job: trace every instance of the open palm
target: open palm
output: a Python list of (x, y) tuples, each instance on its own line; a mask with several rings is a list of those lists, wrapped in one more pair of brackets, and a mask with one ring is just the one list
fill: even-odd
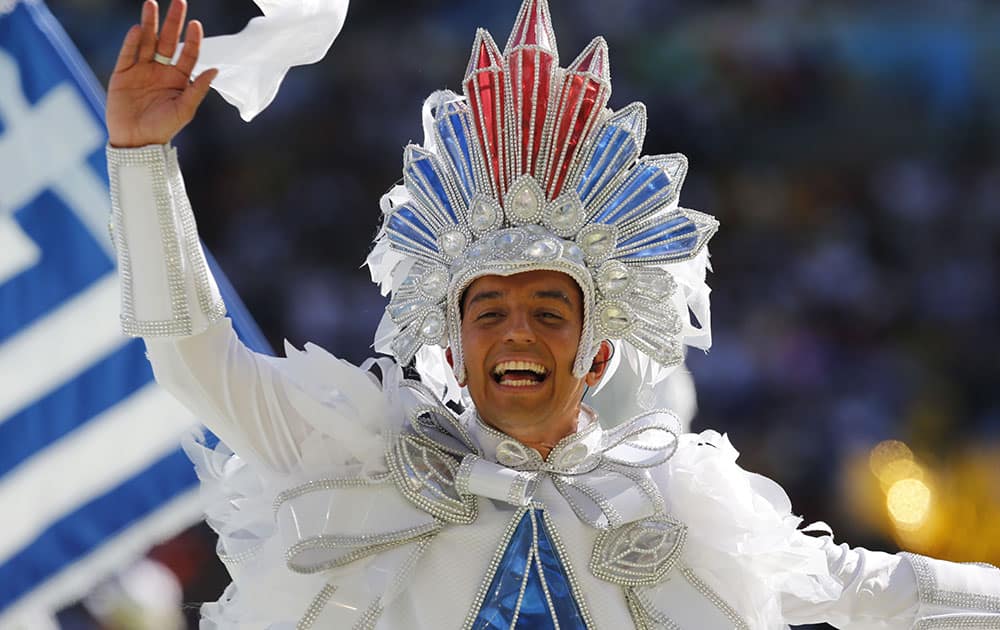
[(185, 46), (175, 66), (164, 62), (175, 55), (186, 14), (186, 0), (172, 0), (158, 38), (158, 7), (155, 0), (146, 0), (142, 9), (141, 24), (133, 26), (125, 37), (108, 89), (106, 117), (110, 143), (116, 147), (133, 147), (167, 143), (191, 120), (207, 93), (211, 82), (217, 74), (217, 70), (207, 70), (191, 82), (191, 74), (197, 62), (203, 32), (200, 22), (191, 21), (186, 28)]

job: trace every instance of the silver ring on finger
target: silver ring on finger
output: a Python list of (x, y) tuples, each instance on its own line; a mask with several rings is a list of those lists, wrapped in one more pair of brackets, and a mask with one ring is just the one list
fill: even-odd
[(153, 60), (158, 63), (164, 65), (173, 65), (171, 57), (156, 52), (153, 57)]

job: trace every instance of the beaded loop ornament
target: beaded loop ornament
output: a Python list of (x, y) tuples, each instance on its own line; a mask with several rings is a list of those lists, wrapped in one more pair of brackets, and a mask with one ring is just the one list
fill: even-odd
[(596, 37), (567, 68), (560, 68), (547, 0), (525, 0), (502, 53), (487, 30), (478, 30), (463, 84), (464, 98), (447, 91), (433, 94), (424, 105), (425, 144), (406, 146), (403, 157), (403, 182), (383, 197), (384, 221), (368, 261), (374, 280), (393, 293), (376, 337), (376, 349), (389, 352), (405, 365), (424, 347), (451, 345), (458, 381), (464, 378), (458, 303), (465, 288), (478, 277), (544, 269), (565, 272), (576, 280), (584, 295), (584, 324), (573, 372), (580, 377), (589, 370), (599, 339), (620, 339), (633, 354), (647, 357), (665, 368), (683, 361), (682, 343), (698, 335), (707, 348), (707, 320), (692, 324), (689, 309), (707, 319), (706, 244), (719, 225), (712, 216), (677, 206), (679, 192), (688, 168), (683, 154), (640, 156), (646, 128), (646, 110), (640, 102), (615, 111), (606, 108), (611, 90), (607, 44)]

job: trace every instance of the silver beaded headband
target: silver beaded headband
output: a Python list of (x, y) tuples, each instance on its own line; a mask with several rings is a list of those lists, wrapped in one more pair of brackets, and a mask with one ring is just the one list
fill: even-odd
[[(684, 155), (639, 156), (646, 129), (646, 107), (636, 102), (615, 112), (605, 108), (611, 91), (607, 44), (596, 37), (566, 69), (560, 68), (547, 0), (524, 0), (503, 53), (486, 30), (478, 30), (463, 86), (464, 99), (450, 92), (435, 92), (424, 105), (425, 143), (405, 147), (403, 161), (403, 185), (394, 187), (382, 200), (384, 220), (368, 262), (373, 279), (393, 294), (376, 336), (376, 350), (387, 351), (405, 364), (427, 348), (452, 347), (455, 378), (465, 379), (458, 302), (465, 288), (478, 277), (545, 269), (568, 273), (579, 285), (584, 297), (584, 325), (573, 371), (580, 378), (589, 370), (600, 339), (619, 339), (633, 357), (647, 358), (666, 368), (683, 361), (683, 342), (706, 348), (709, 343), (705, 245), (719, 225), (712, 216), (677, 206), (680, 188), (688, 168)], [(699, 321), (692, 324), (689, 309)]]

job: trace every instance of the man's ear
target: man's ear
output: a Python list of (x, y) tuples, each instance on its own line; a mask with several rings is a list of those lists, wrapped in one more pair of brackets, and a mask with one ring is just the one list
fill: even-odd
[(605, 372), (612, 355), (612, 348), (611, 343), (607, 340), (603, 340), (600, 345), (598, 350), (594, 357), (591, 368), (584, 377), (586, 384), (591, 387), (595, 386), (599, 383)]

